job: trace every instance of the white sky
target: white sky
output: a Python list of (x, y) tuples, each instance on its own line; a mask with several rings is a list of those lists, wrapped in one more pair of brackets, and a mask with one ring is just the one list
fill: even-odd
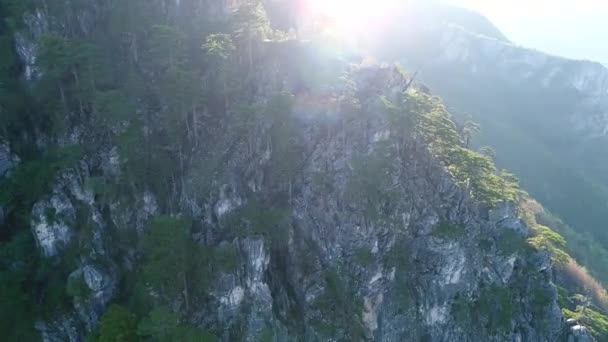
[(511, 40), (520, 45), (533, 48), (553, 54), (571, 58), (594, 60), (608, 65), (608, 0), (445, 0), (452, 3), (478, 11), (487, 17)]

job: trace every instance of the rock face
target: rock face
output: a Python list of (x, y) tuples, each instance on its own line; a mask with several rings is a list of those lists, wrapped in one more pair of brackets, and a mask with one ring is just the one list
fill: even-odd
[[(608, 69), (599, 63), (566, 59), (517, 45), (485, 28), (468, 25), (458, 18), (437, 18), (436, 12), (441, 11), (442, 5), (431, 5), (422, 8), (404, 10), (405, 18), (399, 18), (386, 33), (400, 44), (374, 45), (374, 51), (392, 61), (399, 61), (409, 70), (418, 71), (419, 79), (445, 100), (453, 112), (461, 115), (470, 114), (483, 128), (476, 141), (479, 146), (492, 146), (497, 151), (497, 164), (508, 169), (517, 175), (530, 193), (577, 230), (589, 232), (608, 244), (608, 235), (601, 231), (592, 231), (594, 227), (601, 226), (608, 218), (605, 214), (607, 199), (604, 184), (608, 184), (605, 153), (608, 142)], [(536, 170), (548, 167), (556, 172), (542, 174)], [(590, 204), (598, 214), (589, 215)], [(400, 23), (409, 22), (405, 30)], [(480, 14), (477, 20), (484, 20)]]
[[(542, 253), (528, 254), (500, 240), (503, 235), (527, 237), (528, 228), (515, 215), (513, 206), (506, 205), (492, 212), (489, 220), (480, 217), (478, 210), (445, 170), (412, 140), (406, 144), (409, 153), (393, 156), (385, 146), (392, 144), (389, 127), (374, 99), (362, 103), (363, 111), (374, 114), (364, 119), (354, 119), (339, 129), (340, 112), (295, 111), (300, 134), (295, 137), (307, 156), (306, 162), (297, 167), (303, 171), (295, 181), (287, 223), (281, 225), (285, 240), (279, 245), (250, 238), (233, 240), (242, 264), (237, 273), (227, 273), (212, 284), (214, 301), (200, 314), (201, 320), (224, 332), (223, 340), (254, 340), (267, 330), (279, 341), (300, 338), (305, 340), (450, 341), (558, 340), (565, 335), (564, 322), (556, 303), (557, 293), (551, 282), (550, 258)], [(206, 234), (217, 235), (231, 226), (223, 226), (224, 219), (260, 196), (271, 195), (276, 185), (267, 156), (267, 145), (262, 139), (248, 156), (244, 147), (228, 158), (225, 175), (238, 174), (240, 178), (229, 178), (218, 189), (216, 199), (211, 202), (213, 215), (221, 219), (210, 227)], [(374, 156), (386, 157), (387, 164), (376, 171), (373, 185), (380, 193), (392, 195), (367, 206), (364, 193), (356, 193), (355, 179), (361, 170), (356, 161), (361, 158), (371, 164)], [(371, 92), (370, 85), (380, 85), (382, 93), (406, 83), (391, 68), (372, 68), (353, 71), (361, 93)], [(370, 211), (383, 213), (378, 217), (370, 216)], [(203, 221), (214, 222), (211, 217), (202, 217)], [(237, 325), (241, 335), (233, 335)], [(327, 124), (333, 134), (326, 134)]]
[[(222, 163), (206, 180), (210, 185), (204, 191), (197, 188), (201, 172), (197, 169), (188, 170), (181, 180), (183, 190), (169, 194), (172, 215), (193, 218), (194, 236), (201, 245), (235, 250), (234, 267), (227, 267), (209, 281), (208, 300), (191, 304), (189, 322), (212, 331), (223, 341), (560, 341), (570, 336), (584, 342), (582, 329), (567, 328), (557, 304), (557, 291), (551, 280), (551, 261), (547, 254), (522, 248), (528, 229), (508, 203), (485, 215), (418, 138), (396, 134), (379, 97), (391, 97), (405, 90), (408, 81), (396, 68), (351, 66), (339, 60), (335, 65), (350, 76), (352, 84), (341, 84), (289, 97), (294, 109), (273, 116), (263, 111), (252, 114), (250, 132), (242, 134), (242, 115), (229, 110), (204, 144), (196, 145), (191, 159), (207, 161), (211, 155)], [(165, 210), (152, 192), (129, 189), (129, 194), (103, 201), (86, 185), (95, 170), (118, 184), (121, 175), (115, 168), (114, 146), (59, 174), (49, 195), (34, 204), (31, 227), (43, 257), (62, 258), (74, 240), (85, 246), (67, 280), (73, 301), (71, 309), (35, 324), (44, 341), (83, 341), (108, 305), (118, 294), (118, 284), (135, 268), (138, 238), (145, 233), (147, 220)], [(251, 100), (255, 108), (266, 108), (277, 95), (297, 88), (298, 56), (309, 56), (313, 47), (297, 42), (282, 42), (271, 48), (282, 53), (269, 55), (251, 72), (257, 86)], [(288, 152), (270, 138), (286, 121), (297, 127), (288, 137), (294, 148)], [(112, 233), (131, 233), (136, 239), (120, 253), (113, 249)], [(33, 41), (20, 43), (25, 66), (35, 59), (35, 33)], [(357, 112), (339, 99), (355, 96)], [(80, 31), (87, 32), (86, 19), (81, 19)], [(43, 24), (45, 15), (34, 15)], [(77, 136), (78, 143), (85, 144), (83, 136)]]
[(18, 164), (19, 160), (16, 156), (12, 154), (10, 148), (7, 143), (0, 140), (0, 178), (4, 177)]

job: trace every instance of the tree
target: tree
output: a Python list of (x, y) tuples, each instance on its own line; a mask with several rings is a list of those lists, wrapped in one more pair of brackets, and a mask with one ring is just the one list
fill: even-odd
[(208, 35), (205, 39), (205, 42), (202, 46), (202, 48), (210, 58), (219, 60), (224, 61), (228, 59), (232, 53), (236, 48), (234, 45), (231, 35), (227, 34), (217, 33)]
[(217, 33), (208, 35), (205, 39), (205, 43), (201, 46), (205, 52), (211, 63), (211, 70), (214, 70), (212, 76), (218, 79), (223, 91), (224, 105), (227, 108), (229, 104), (228, 87), (228, 74), (227, 76), (228, 68), (228, 61), (230, 57), (236, 49), (231, 35), (226, 34)]
[(197, 294), (205, 289), (207, 271), (208, 267), (208, 258), (204, 249), (193, 241), (190, 235), (191, 221), (164, 216), (153, 220), (143, 239), (143, 252), (144, 256), (143, 275), (145, 282), (168, 302), (174, 301), (177, 297), (182, 296), (186, 305), (186, 312), (189, 308), (190, 297)]
[(259, 0), (248, 0), (239, 7), (233, 17), (234, 34), (240, 42), (240, 47), (245, 47), (247, 53), (249, 64), (249, 69), (252, 70), (253, 66), (253, 56), (254, 42), (263, 40), (265, 38), (266, 32), (271, 28), (264, 8), (262, 4)]
[(127, 309), (118, 305), (111, 305), (102, 317), (99, 323), (97, 342), (131, 342), (137, 341), (137, 337), (136, 332), (137, 324), (135, 316)]
[(493, 206), (502, 201), (514, 200), (518, 190), (517, 178), (511, 174), (504, 172), (498, 173), (494, 164), (488, 156), (460, 147), (455, 149), (449, 167), (450, 171), (458, 183), (466, 189), (470, 190), (473, 197), (479, 202), (489, 206)]
[(480, 153), (494, 160), (496, 159), (496, 152), (492, 147), (488, 146), (484, 146), (479, 149), (479, 153)]
[(156, 308), (146, 317), (139, 323), (137, 330), (138, 335), (151, 338), (154, 342), (171, 342), (179, 325), (179, 317), (173, 312), (165, 308)]
[(481, 128), (479, 124), (473, 121), (472, 117), (468, 114), (466, 119), (460, 128), (460, 134), (463, 140), (465, 149), (470, 147), (471, 141), (474, 135), (480, 132)]
[(295, 138), (297, 135), (297, 129), (296, 124), (292, 117), (293, 95), (288, 93), (282, 93), (273, 97), (270, 101), (267, 108), (267, 112), (273, 120), (273, 124), (270, 133), (272, 152), (272, 156), (271, 160), (272, 166), (272, 173), (276, 180), (281, 183), (287, 185), (288, 196), (290, 201), (292, 197), (292, 185), (293, 179), (298, 169), (298, 158), (300, 154)]
[(175, 341), (190, 342), (213, 342), (217, 340), (214, 336), (206, 331), (180, 322), (179, 316), (172, 311), (163, 307), (155, 309), (145, 318), (140, 322), (137, 329), (138, 335), (149, 339), (154, 342), (171, 342)]

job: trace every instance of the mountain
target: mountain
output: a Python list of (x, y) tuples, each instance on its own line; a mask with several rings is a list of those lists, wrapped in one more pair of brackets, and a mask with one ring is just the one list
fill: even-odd
[[(498, 29), (477, 25), (488, 20), (481, 16), (462, 9), (463, 15), (448, 6), (436, 2), (422, 3), (413, 1), (403, 6), (393, 20), (388, 20), (383, 30), (367, 41), (368, 52), (382, 60), (399, 62), (411, 71), (435, 93), (442, 97), (460, 122), (471, 120), (481, 123), (481, 131), (473, 138), (473, 144), (478, 147), (489, 146), (493, 148), (497, 165), (513, 172), (519, 177), (524, 188), (547, 207), (538, 218), (541, 223), (549, 225), (566, 238), (568, 252), (589, 269), (596, 278), (607, 285), (608, 263), (607, 237), (605, 226), (608, 213), (606, 166), (607, 126), (608, 70), (599, 63), (566, 59), (516, 45), (501, 34), (495, 34)], [(440, 15), (446, 12), (457, 13), (453, 16)], [(564, 221), (555, 218), (554, 214), (560, 216)]]
[[(265, 9), (282, 3), (249, 1), (82, 0), (65, 2), (1, 0), (0, 42), (6, 63), (0, 69), (1, 131), (0, 331), (6, 341), (590, 341), (604, 333), (590, 314), (601, 316), (596, 305), (562, 295), (563, 289), (556, 287), (554, 266), (573, 261), (564, 251), (563, 238), (536, 221), (542, 210), (520, 189), (514, 176), (497, 170), (492, 158), (469, 148), (467, 139), (442, 101), (398, 67), (361, 63), (325, 40), (298, 41), (276, 27)], [(582, 311), (561, 311), (565, 306), (583, 304)], [(455, 10), (441, 14), (446, 18), (464, 14)], [(493, 31), (482, 19), (474, 27)]]
[[(496, 36), (491, 29), (476, 30), (474, 25), (460, 25), (466, 18), (450, 21), (436, 19), (436, 10), (432, 7), (403, 9), (409, 15), (407, 31), (395, 24), (384, 33), (398, 43), (375, 48), (385, 59), (401, 61), (409, 70), (418, 71), (419, 78), (445, 100), (447, 104), (458, 117), (464, 118), (468, 115), (481, 124), (482, 130), (474, 142), (479, 146), (488, 145), (495, 148), (497, 164), (512, 171), (520, 178), (524, 188), (562, 218), (580, 234), (594, 241), (600, 254), (608, 243), (605, 225), (608, 213), (607, 170), (606, 148), (607, 142), (608, 70), (599, 63), (570, 60), (522, 47)], [(598, 264), (595, 275), (605, 277), (606, 271)], [(591, 263), (593, 258), (585, 258)]]

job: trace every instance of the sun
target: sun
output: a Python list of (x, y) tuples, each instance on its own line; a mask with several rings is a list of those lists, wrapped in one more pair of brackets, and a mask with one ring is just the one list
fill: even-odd
[(307, 0), (309, 9), (313, 15), (321, 16), (331, 21), (335, 28), (346, 33), (357, 33), (368, 29), (372, 29), (376, 26), (381, 23), (383, 18), (391, 12), (391, 6), (396, 0)]

